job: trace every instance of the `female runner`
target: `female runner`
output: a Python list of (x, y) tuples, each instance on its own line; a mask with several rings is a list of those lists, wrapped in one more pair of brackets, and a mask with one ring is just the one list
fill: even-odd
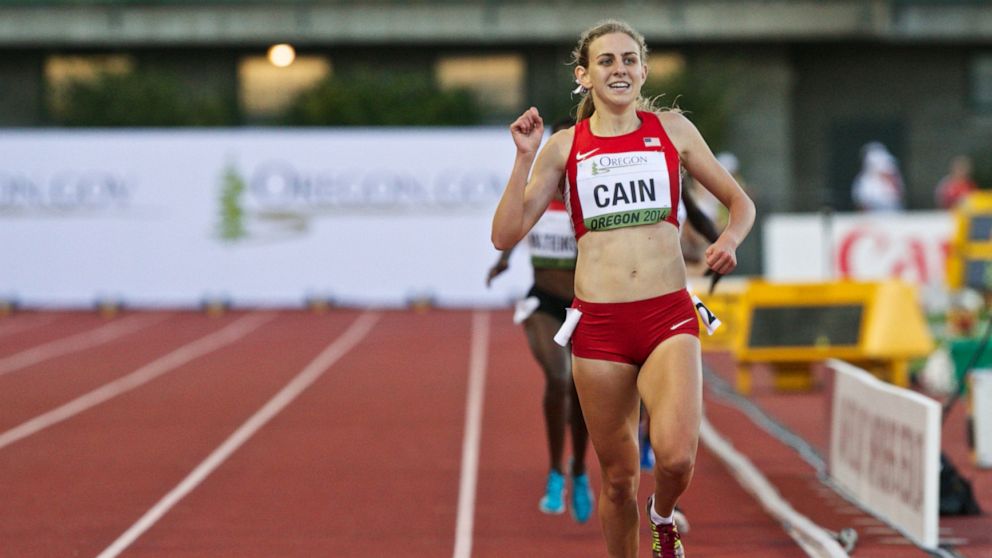
[(538, 153), (544, 126), (536, 107), (528, 109), (509, 127), (518, 152), (508, 182), (493, 219), (492, 240), (498, 250), (512, 247), (533, 227), (551, 201), (564, 175), (563, 195), (576, 234), (578, 251), (574, 299), (566, 326), (572, 325), (573, 376), (590, 436), (601, 466), (602, 482), (598, 511), (610, 557), (637, 557), (639, 513), (636, 499), (639, 469), (637, 434), (638, 402), (642, 399), (650, 417), (650, 437), (656, 457), (654, 490), (647, 503), (655, 557), (684, 557), (683, 545), (672, 518), (674, 507), (692, 477), (701, 417), (701, 362), (695, 306), (686, 288), (686, 272), (679, 244), (677, 212), (682, 167), (729, 209), (729, 222), (719, 238), (704, 252), (708, 268), (725, 275), (736, 267), (736, 249), (752, 227), (755, 211), (752, 201), (718, 162), (694, 126), (677, 111), (656, 112), (639, 95), (647, 75), (645, 39), (626, 23), (610, 20), (589, 29), (581, 37), (574, 53), (576, 80), (585, 96), (579, 106), (576, 127), (556, 133)]

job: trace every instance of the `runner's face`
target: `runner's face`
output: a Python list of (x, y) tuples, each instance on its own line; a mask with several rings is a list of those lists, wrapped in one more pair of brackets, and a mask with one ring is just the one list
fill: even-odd
[(640, 91), (647, 74), (646, 66), (640, 55), (640, 46), (634, 39), (625, 33), (619, 32), (601, 36), (590, 43), (588, 53), (589, 67), (579, 76), (580, 82), (600, 100), (620, 105), (632, 103), (640, 96)]

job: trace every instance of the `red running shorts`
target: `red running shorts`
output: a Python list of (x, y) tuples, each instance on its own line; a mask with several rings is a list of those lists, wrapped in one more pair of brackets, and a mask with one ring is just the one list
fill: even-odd
[(688, 291), (684, 289), (652, 298), (633, 302), (607, 303), (586, 302), (576, 298), (571, 307), (580, 310), (582, 314), (571, 339), (573, 355), (581, 358), (619, 362), (640, 366), (644, 363), (656, 347), (669, 338), (683, 333), (699, 337), (699, 324), (694, 304)]

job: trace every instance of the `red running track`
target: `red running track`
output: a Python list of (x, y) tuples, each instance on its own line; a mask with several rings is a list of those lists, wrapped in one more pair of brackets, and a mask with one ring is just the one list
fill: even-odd
[[(377, 556), (437, 557), (454, 555), (473, 330), (473, 311), (383, 312), (368, 334), (222, 460), (121, 548), (120, 556), (172, 557)], [(226, 344), (161, 372), (158, 376), (0, 448), (0, 557), (99, 556), (186, 478), (363, 315), (359, 311), (337, 310), (321, 315), (293, 311), (257, 313), (267, 321)], [(604, 547), (598, 523), (576, 525), (569, 516), (543, 516), (537, 509), (547, 462), (541, 413), (542, 376), (528, 352), (522, 331), (511, 323), (509, 311), (481, 312), (489, 327), (474, 509), (461, 515), (472, 520), (471, 557), (604, 556)], [(213, 319), (197, 313), (173, 312), (133, 333), (0, 375), (0, 437), (13, 428), (245, 319), (242, 311)], [(700, 450), (695, 481), (683, 500), (694, 526), (686, 538), (687, 556), (734, 556), (795, 557), (805, 555), (784, 531), (705, 449)], [(27, 313), (0, 320), (0, 359), (111, 323), (90, 313)], [(789, 454), (729, 411), (711, 405), (710, 419), (718, 430), (735, 430), (735, 441), (768, 456)], [(814, 475), (792, 464), (803, 487)], [(598, 469), (591, 449), (587, 460), (596, 488)], [(32, 320), (48, 321), (5, 334), (4, 330)], [(641, 556), (648, 556), (648, 530), (642, 529)], [(650, 476), (642, 477), (641, 502), (650, 490)]]

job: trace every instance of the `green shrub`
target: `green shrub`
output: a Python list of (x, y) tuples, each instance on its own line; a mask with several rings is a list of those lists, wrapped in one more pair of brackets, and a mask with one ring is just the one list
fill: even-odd
[(978, 186), (983, 189), (992, 190), (992, 148), (986, 147), (974, 151), (971, 155), (973, 162), (973, 178)]
[(467, 125), (478, 124), (481, 120), (481, 109), (475, 97), (467, 90), (441, 90), (426, 76), (406, 73), (394, 74), (382, 72), (360, 72), (352, 74), (336, 76), (323, 81), (297, 97), (286, 112), (283, 120), (285, 124), (303, 126), (340, 126)]
[(656, 106), (660, 108), (676, 107), (682, 110), (694, 124), (714, 151), (719, 151), (725, 145), (731, 105), (728, 87), (724, 80), (701, 71), (683, 70), (661, 79), (649, 78), (642, 89), (642, 94), (647, 98), (655, 97)]
[(105, 73), (92, 80), (81, 80), (71, 83), (60, 94), (60, 101), (52, 116), (55, 123), (67, 126), (115, 127), (215, 126), (233, 124), (236, 120), (232, 102), (226, 102), (218, 95), (192, 95), (178, 78), (169, 74), (146, 70), (126, 73)]

